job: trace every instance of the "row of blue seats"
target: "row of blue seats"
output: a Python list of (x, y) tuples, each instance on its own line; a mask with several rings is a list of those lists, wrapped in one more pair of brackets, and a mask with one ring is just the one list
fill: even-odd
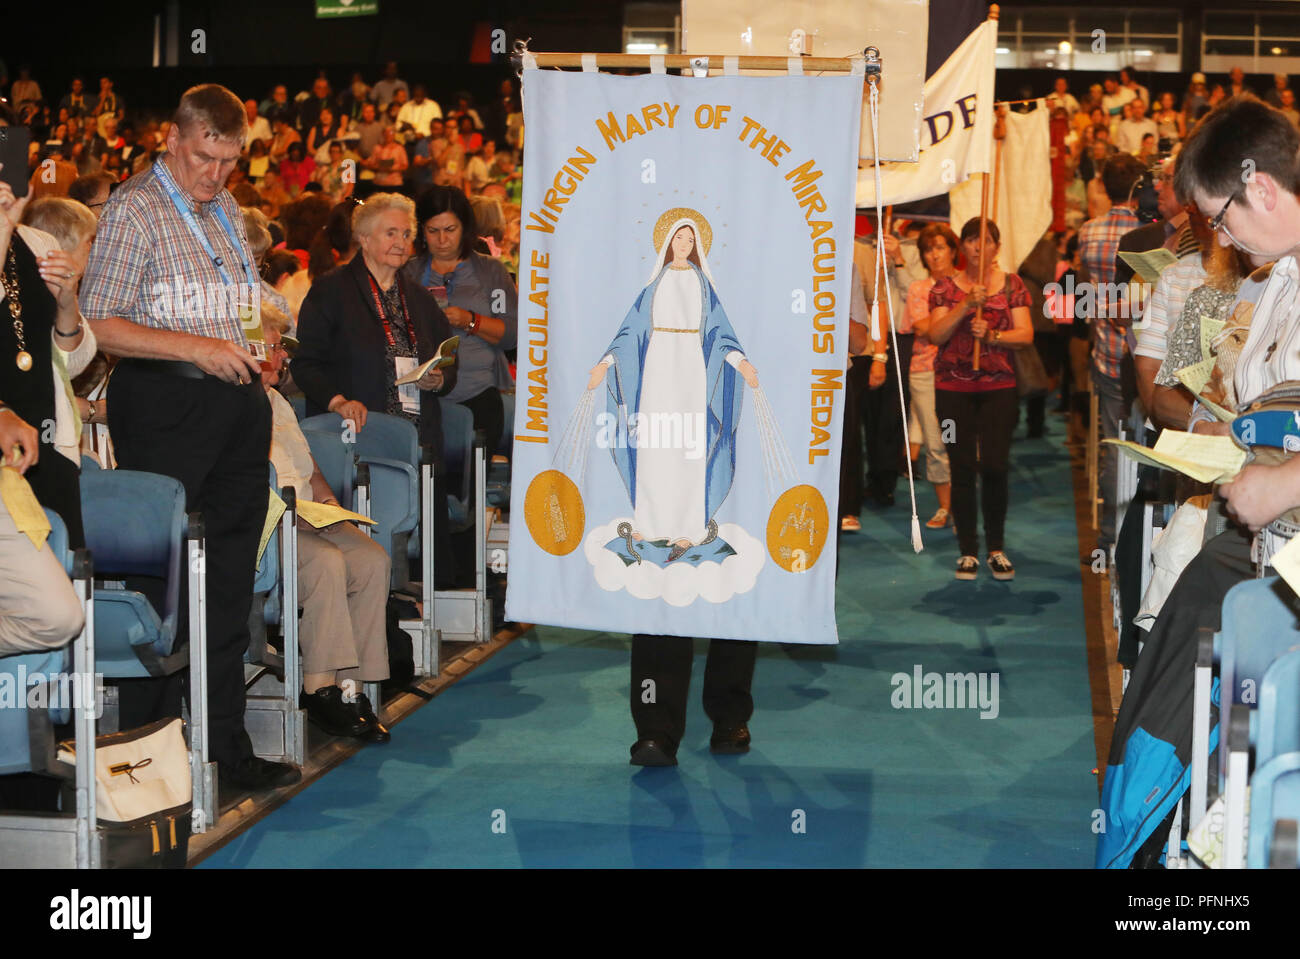
[[(183, 572), (201, 569), (201, 563), (185, 564), (183, 553), (202, 537), (201, 520), (185, 516), (183, 487), (168, 477), (120, 470), (100, 471), (95, 460), (86, 457), (81, 478), (86, 541), (96, 552), (101, 580), (115, 580), (96, 589), (89, 620), (102, 639), (86, 672), (114, 679), (168, 675), (190, 664), (190, 647), (177, 647)], [(432, 502), (432, 455), (419, 449), (415, 427), (404, 419), (375, 414), (349, 445), (337, 414), (327, 414), (301, 423), (313, 452), (340, 501), (380, 520), (374, 533), (392, 556), (427, 557), (425, 579), (431, 581), (432, 552), (427, 535), (417, 535), (424, 512)], [(254, 592), (264, 600), (260, 610), (264, 623), (281, 627), (285, 633), (280, 700), (269, 703), (282, 714), (276, 757), (301, 764), (306, 736), (296, 696), (302, 680), (295, 617), (283, 617), (283, 608), (295, 608), (296, 558), (292, 489), (281, 492), (290, 508), (269, 541), (258, 570)], [(0, 722), (0, 773), (52, 770), (51, 724), (66, 721), (66, 715), (38, 716), (24, 709), (0, 713), (13, 729)], [(215, 769), (197, 752), (193, 763), (195, 807), (204, 811), (197, 822), (215, 822)], [(67, 672), (67, 651), (0, 659), (0, 670), (45, 675)], [(120, 582), (130, 576), (150, 576), (165, 584), (161, 609)], [(191, 732), (201, 728), (206, 713), (202, 678), (191, 680), (198, 697), (192, 705)], [(463, 442), (447, 444), (461, 458), (445, 457), (467, 474), (473, 472)], [(52, 515), (52, 547), (66, 551), (66, 535), (58, 518)], [(448, 419), (473, 432), (469, 411), (455, 404)], [(191, 610), (198, 608), (203, 578), (190, 576)], [(426, 585), (425, 633), (433, 632), (432, 589)], [(408, 563), (394, 561), (395, 588), (406, 584)], [(461, 511), (469, 513), (472, 488), (463, 497)], [(436, 649), (423, 660), (436, 670)], [(192, 614), (191, 633), (202, 631)], [(274, 469), (270, 470), (270, 485), (276, 487)], [(480, 497), (484, 469), (479, 467)], [(250, 709), (258, 702), (250, 692)]]

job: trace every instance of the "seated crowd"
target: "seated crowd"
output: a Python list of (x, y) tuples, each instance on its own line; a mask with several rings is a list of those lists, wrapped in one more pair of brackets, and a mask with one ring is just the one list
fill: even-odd
[[(40, 502), (63, 513), (79, 542), (78, 428), (108, 425), (120, 465), (178, 475), (197, 509), (231, 478), (222, 445), (261, 443), (244, 473), (272, 464), (302, 500), (333, 499), (283, 393), (303, 393), (307, 414), (335, 413), (364, 431), (368, 415), (384, 413), (411, 421), (423, 444), (442, 447), (441, 400), (462, 404), (493, 440), (505, 432), (502, 392), (513, 388), (523, 126), (511, 81), (482, 113), (462, 94), (446, 114), (422, 84), (406, 85), (391, 62), (373, 87), (358, 72), (340, 96), (323, 75), (292, 100), (284, 85), (245, 101), (211, 84), (190, 90), (172, 120), (130, 122), (108, 77), (94, 98), (77, 81), (55, 111), (38, 98), (15, 105), (35, 133), (29, 203), (0, 195), (0, 253), (7, 254), (5, 296), (23, 295), (28, 340), (0, 339), (39, 366), (39, 386), (0, 355), (0, 442), (15, 447)], [(884, 333), (849, 360), (840, 493), (840, 532), (859, 532), (862, 504), (891, 509), (900, 473), (922, 456), (939, 505), (927, 526), (955, 528), (958, 580), (978, 578), (982, 515), (985, 562), (996, 580), (1016, 575), (1005, 541), (1011, 441), (1026, 397), (1029, 438), (1043, 436), (1046, 396), (1059, 386), (1063, 413), (1093, 392), (1101, 437), (1114, 437), (1137, 405), (1152, 427), (1226, 435), (1202, 397), (1235, 413), (1278, 385), (1300, 380), (1296, 342), (1300, 233), (1300, 116), (1284, 75), (1258, 100), (1238, 70), (1211, 88), (1198, 72), (1184, 94), (1150, 91), (1127, 69), (1075, 99), (1064, 76), (1045, 100), (1061, 162), (1053, 228), (1013, 273), (999, 267), (1000, 229), (994, 221), (870, 220), (854, 255), (863, 300), (890, 298), (899, 336)], [(1150, 627), (1141, 658), (1127, 622), (1120, 658), (1134, 670), (1118, 723), (1110, 767), (1122, 766), (1133, 733), (1186, 694), (1169, 670), (1188, 666), (1198, 629), (1215, 628), (1226, 589), (1261, 570), (1298, 529), (1286, 518), (1300, 503), (1299, 467), (1252, 464), (1218, 491), (1225, 509), (1209, 512), (1204, 548), (1187, 566)], [(304, 532), (300, 558), (306, 708), (330, 732), (381, 742), (389, 737), (365, 697), (343, 697), (344, 686), (387, 677), (382, 618), (390, 566), (385, 552), (348, 524)], [(227, 279), (208, 242), (227, 243), (237, 263), (250, 256), (269, 358), (260, 367), (242, 347), (248, 319), (233, 308), (223, 322), (178, 328), (138, 299), (144, 282), (198, 267)], [(241, 741), (240, 695), (224, 698), (222, 772), (255, 788), (291, 782), (297, 771), (254, 760)], [(271, 398), (269, 414), (198, 393), (186, 416), (158, 408), (200, 388), (165, 380), (176, 362), (194, 367), (223, 390), (247, 389), (257, 377)], [(1123, 594), (1133, 558), (1115, 514), (1116, 452), (1101, 449), (1099, 547), (1113, 558)], [(1133, 272), (1117, 254), (1157, 249), (1174, 255), (1141, 305), (1123, 291)], [(207, 465), (176, 467), (194, 440), (159, 445), (221, 403), (221, 422), (206, 426)], [(1214, 342), (1215, 372), (1199, 397), (1175, 374), (1203, 359), (1205, 318), (1225, 324)], [(229, 585), (232, 610), (216, 613), (216, 657), (239, 654), (238, 600), (247, 576)], [(459, 335), (458, 364), (403, 387), (395, 381)], [(227, 520), (232, 545), (225, 561), (252, 563), (247, 547), (260, 515)], [(235, 221), (191, 236), (191, 199)], [(26, 648), (0, 625), (0, 652), (50, 645), (54, 634), (31, 629)], [(141, 723), (174, 697), (142, 697)], [(1209, 491), (1184, 483), (1170, 495), (1181, 502)], [(37, 440), (36, 426), (47, 417), (57, 425), (50, 440)], [(140, 235), (141, 212), (158, 216), (156, 233)], [(1133, 829), (1150, 846), (1161, 834), (1149, 823)], [(435, 517), (435, 539), (445, 548), (446, 516)], [(200, 160), (194, 150), (213, 142), (216, 159)], [(1092, 284), (1096, 297), (1058, 295)], [(178, 252), (149, 256), (161, 238)], [(297, 345), (287, 370), (284, 336)], [(50, 464), (42, 442), (68, 465)], [(0, 545), (20, 538), (0, 527)], [(106, 401), (101, 383), (115, 363)]]
[[(286, 397), (300, 394), (308, 415), (334, 412), (360, 434), (376, 412), (413, 423), (421, 442), (442, 456), (441, 402), (463, 404), (493, 448), (509, 454), (502, 390), (513, 390), (521, 119), (510, 80), (482, 115), (462, 93), (446, 116), (420, 83), (409, 89), (392, 63), (372, 89), (357, 75), (341, 97), (323, 76), (293, 102), (279, 85), (260, 103), (214, 85), (192, 88), (169, 119), (129, 118), (106, 77), (99, 97), (85, 96), (79, 80), (53, 117), (42, 103), (0, 104), (0, 125), (25, 121), (34, 133), (27, 198), (0, 184), (0, 253), (8, 318), (0, 347), (12, 357), (0, 381), (0, 442), (43, 506), (63, 517), (73, 549), (84, 544), (78, 474), (84, 452), (111, 466), (174, 475), (186, 488), (187, 508), (205, 514), (211, 574), (208, 601), (211, 739), (223, 782), (256, 790), (297, 780), (295, 767), (254, 758), (244, 724), (243, 664), (257, 535), (266, 517), (252, 489), (266, 486), (270, 465), (301, 501), (336, 503)], [(311, 721), (331, 734), (384, 743), (390, 737), (361, 688), (389, 678), (386, 629), (391, 565), (387, 550), (346, 521), (318, 530), (300, 520), (298, 556), (304, 678), (301, 701)], [(46, 547), (33, 563), (32, 544), (1, 509), (0, 564), (7, 572), (0, 654), (61, 647), (80, 627), (80, 613)], [(119, 682), (122, 729), (181, 713), (180, 676)], [(451, 548), (441, 469), (433, 520), (439, 589), (473, 579)], [(457, 363), (404, 386), (394, 382), (458, 336)], [(209, 290), (201, 303), (171, 291)], [(259, 404), (247, 391), (256, 385), (270, 400)], [(236, 293), (212, 301), (213, 286)]]

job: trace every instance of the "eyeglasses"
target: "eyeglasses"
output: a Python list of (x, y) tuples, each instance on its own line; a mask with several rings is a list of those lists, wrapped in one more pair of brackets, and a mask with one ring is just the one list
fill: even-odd
[(1236, 192), (1228, 197), (1228, 199), (1217, 215), (1216, 215), (1207, 222), (1212, 232), (1216, 232), (1223, 228), (1223, 222), (1227, 211), (1230, 205), (1236, 197)]

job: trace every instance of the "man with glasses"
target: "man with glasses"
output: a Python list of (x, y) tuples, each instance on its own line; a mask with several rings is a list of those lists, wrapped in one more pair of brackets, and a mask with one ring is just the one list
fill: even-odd
[(74, 180), (68, 191), (68, 197), (85, 205), (99, 218), (108, 200), (114, 179), (110, 174), (100, 172), (81, 176)]
[[(1275, 553), (1295, 531), (1280, 518), (1300, 502), (1300, 456), (1278, 466), (1250, 465), (1218, 491), (1236, 525), (1212, 539), (1184, 570), (1162, 608), (1131, 677), (1117, 722), (1102, 800), (1108, 823), (1098, 849), (1098, 865), (1125, 866), (1136, 856), (1139, 864), (1156, 862), (1191, 756), (1192, 675), (1198, 635), (1220, 628), (1222, 601), (1231, 587), (1268, 568)], [(1259, 261), (1277, 261), (1253, 273), (1240, 287), (1234, 309), (1244, 313), (1250, 331), (1232, 375), (1239, 410), (1279, 383), (1300, 380), (1300, 174), (1300, 133), (1285, 115), (1249, 95), (1228, 99), (1204, 118), (1185, 143), (1176, 163), (1175, 188), (1206, 215), (1220, 245), (1234, 244)], [(1191, 417), (1194, 431), (1227, 436), (1229, 428), (1197, 405)]]

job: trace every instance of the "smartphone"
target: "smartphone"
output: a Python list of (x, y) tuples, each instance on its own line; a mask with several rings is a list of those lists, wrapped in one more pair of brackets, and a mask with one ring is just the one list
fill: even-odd
[(0, 180), (9, 184), (16, 198), (21, 199), (27, 195), (29, 179), (28, 158), (30, 139), (30, 129), (25, 126), (0, 126), (0, 163), (3, 167), (0, 171)]

